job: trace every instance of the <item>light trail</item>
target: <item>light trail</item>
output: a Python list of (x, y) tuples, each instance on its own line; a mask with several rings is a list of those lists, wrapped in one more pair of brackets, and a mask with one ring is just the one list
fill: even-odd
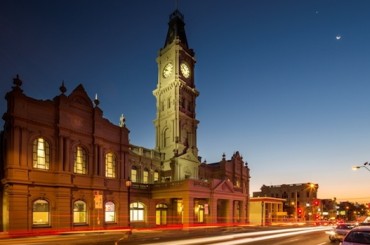
[[(146, 243), (142, 245), (159, 245), (157, 244), (166, 245), (186, 245), (199, 244), (224, 245), (239, 244), (248, 243), (256, 241), (269, 239), (306, 233), (330, 229), (327, 227), (308, 227), (304, 228), (295, 228), (275, 230), (241, 233), (229, 235), (214, 236), (205, 238), (186, 239), (167, 242)], [(239, 239), (240, 240), (232, 241), (235, 239)], [(252, 237), (254, 236), (260, 236), (258, 237)]]

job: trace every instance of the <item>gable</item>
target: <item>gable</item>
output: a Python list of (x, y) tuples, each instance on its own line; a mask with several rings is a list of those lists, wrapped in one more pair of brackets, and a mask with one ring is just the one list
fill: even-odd
[(81, 84), (77, 86), (68, 97), (68, 98), (72, 104), (82, 105), (88, 107), (93, 107), (93, 104), (91, 100), (87, 94), (82, 84)]
[(186, 153), (178, 157), (178, 159), (187, 160), (185, 161), (195, 162), (200, 164), (199, 160), (198, 159), (193, 153), (192, 151), (187, 151)]
[(223, 181), (219, 181), (221, 182), (215, 186), (213, 190), (216, 193), (234, 193), (234, 190), (232, 186), (232, 182), (228, 180), (221, 180)]

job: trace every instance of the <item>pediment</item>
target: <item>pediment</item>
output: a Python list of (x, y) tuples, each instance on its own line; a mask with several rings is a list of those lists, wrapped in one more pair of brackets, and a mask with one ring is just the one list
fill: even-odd
[(199, 163), (199, 159), (192, 153), (194, 152), (188, 151), (186, 153), (178, 157), (178, 159), (181, 159), (193, 162), (195, 162)]
[(228, 180), (223, 180), (215, 186), (213, 190), (214, 190), (215, 193), (234, 193), (234, 188), (233, 190), (232, 182), (231, 182)]
[(91, 100), (87, 94), (82, 84), (81, 84), (77, 86), (68, 97), (71, 102), (77, 104), (78, 104), (89, 107), (93, 107), (92, 101)]

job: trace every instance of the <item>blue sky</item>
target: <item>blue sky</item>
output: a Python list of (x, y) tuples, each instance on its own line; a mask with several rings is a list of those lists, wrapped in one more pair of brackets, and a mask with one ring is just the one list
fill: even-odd
[[(210, 163), (220, 160), (224, 152), (229, 159), (235, 151), (240, 151), (251, 170), (251, 193), (258, 190), (263, 184), (272, 185), (312, 182), (319, 183), (319, 197), (364, 202), (370, 202), (370, 192), (364, 187), (370, 178), (370, 173), (363, 169), (354, 173), (350, 167), (370, 160), (370, 28), (370, 1), (364, 0), (201, 0), (179, 0), (179, 9), (185, 15), (186, 30), (189, 46), (195, 50), (197, 60), (195, 74), (196, 87), (200, 92), (197, 102), (197, 117), (200, 122), (198, 130), (198, 142), (199, 154)], [(118, 125), (120, 113), (124, 113), (130, 132), (131, 143), (150, 148), (154, 147), (155, 137), (153, 122), (155, 118), (155, 100), (152, 93), (157, 83), (157, 65), (155, 61), (159, 50), (164, 45), (169, 17), (176, 5), (174, 0), (102, 1), (88, 0), (18, 1), (3, 0), (0, 4), (0, 91), (2, 98), (12, 85), (12, 79), (17, 73), (21, 77), (25, 94), (40, 99), (50, 99), (59, 94), (59, 87), (64, 79), (68, 94), (82, 82), (91, 99), (98, 94), (105, 117)], [(4, 98), (0, 106), (0, 111), (5, 113), (6, 107)]]

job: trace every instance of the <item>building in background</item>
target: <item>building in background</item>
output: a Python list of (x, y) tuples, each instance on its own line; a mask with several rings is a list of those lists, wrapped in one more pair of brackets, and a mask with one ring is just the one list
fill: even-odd
[(249, 220), (251, 225), (259, 225), (263, 226), (275, 224), (280, 223), (285, 223), (287, 220), (287, 213), (283, 210), (285, 199), (280, 198), (268, 197), (250, 197), (249, 209), (250, 207), (249, 215), (250, 213)]
[(149, 149), (129, 143), (129, 130), (122, 115), (118, 126), (105, 119), (97, 97), (92, 102), (81, 83), (67, 96), (67, 89), (63, 83), (60, 87), (60, 94), (49, 100), (40, 100), (29, 97), (23, 92), (21, 79), (17, 76), (14, 80), (12, 89), (6, 94), (7, 110), (2, 117), (5, 122), (1, 137), (1, 211), (2, 215), (1, 230), (10, 233), (44, 233), (58, 231), (108, 229), (123, 227), (146, 227), (176, 225), (186, 227), (197, 224), (231, 224), (248, 222), (249, 178), (249, 169), (239, 152), (235, 152), (229, 161), (224, 154), (218, 163), (206, 164), (198, 155), (197, 138), (196, 99), (199, 94), (194, 81), (195, 52), (188, 46), (182, 14), (177, 10), (171, 14), (164, 46), (157, 57), (158, 71), (158, 82), (153, 94), (156, 99), (157, 114), (154, 123), (156, 132), (155, 149)]
[(291, 220), (306, 221), (318, 219), (321, 217), (320, 201), (317, 197), (318, 190), (319, 186), (318, 184), (307, 182), (309, 183), (288, 184), (265, 186), (267, 185), (263, 185), (260, 192), (254, 192), (252, 197), (267, 197), (282, 198), (286, 200), (283, 208), (286, 213)]

